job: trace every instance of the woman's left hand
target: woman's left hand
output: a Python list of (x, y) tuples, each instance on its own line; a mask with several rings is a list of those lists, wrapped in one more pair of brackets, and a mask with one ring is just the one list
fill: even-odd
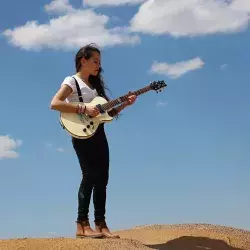
[(136, 100), (137, 96), (132, 94), (130, 91), (128, 94), (128, 98), (126, 102), (125, 102), (127, 106), (129, 106), (133, 104)]

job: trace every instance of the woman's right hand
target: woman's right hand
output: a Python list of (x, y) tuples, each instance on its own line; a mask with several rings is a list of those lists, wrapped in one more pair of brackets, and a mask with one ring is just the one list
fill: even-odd
[(86, 114), (92, 117), (93, 117), (97, 116), (100, 112), (99, 112), (98, 108), (95, 107), (97, 106), (86, 106), (85, 113)]

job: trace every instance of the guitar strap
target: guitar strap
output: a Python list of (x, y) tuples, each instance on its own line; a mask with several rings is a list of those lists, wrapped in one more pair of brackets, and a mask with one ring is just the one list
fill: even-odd
[[(78, 94), (79, 100), (81, 102), (83, 102), (83, 98), (81, 93), (79, 85), (76, 79), (73, 77), (73, 78), (75, 81), (76, 86)], [(65, 128), (61, 121), (60, 122), (60, 123), (63, 129), (65, 129)]]
[(81, 102), (83, 102), (83, 100), (79, 85), (76, 79), (73, 77), (74, 78), (77, 90), (80, 103)]

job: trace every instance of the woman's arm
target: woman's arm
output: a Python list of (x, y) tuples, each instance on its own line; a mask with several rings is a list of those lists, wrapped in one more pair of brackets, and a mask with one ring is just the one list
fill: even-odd
[(108, 113), (111, 117), (114, 117), (118, 115), (123, 109), (127, 107), (127, 105), (128, 104), (124, 103), (115, 108), (111, 109)]
[[(132, 94), (130, 95), (128, 95), (128, 97), (127, 101), (118, 106), (119, 107), (114, 108), (108, 112), (109, 115), (113, 117), (118, 115), (122, 110), (128, 106), (132, 105), (132, 103), (133, 105), (137, 97), (137, 96)], [(128, 93), (130, 94), (130, 92)]]
[(50, 106), (51, 109), (56, 110), (61, 112), (70, 113), (78, 113), (78, 112), (82, 113), (82, 112), (94, 117), (98, 115), (99, 114), (99, 110), (94, 106), (88, 106), (87, 108), (83, 102), (80, 106), (80, 108), (78, 104), (74, 104), (65, 102), (65, 99), (73, 92), (72, 88), (67, 85), (62, 85), (61, 87), (55, 95), (52, 100)]
[(76, 113), (78, 109), (78, 108), (77, 104), (73, 104), (65, 102), (65, 99), (73, 92), (72, 88), (67, 85), (62, 85), (61, 87), (52, 99), (50, 106), (50, 109), (56, 110), (61, 112)]

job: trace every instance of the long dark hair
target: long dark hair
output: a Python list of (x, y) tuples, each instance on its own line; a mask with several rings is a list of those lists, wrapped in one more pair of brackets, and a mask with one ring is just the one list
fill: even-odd
[[(97, 52), (97, 53), (101, 54), (100, 50), (95, 44), (91, 43), (79, 49), (80, 50), (76, 53), (75, 60), (75, 65), (76, 73), (79, 72), (79, 71), (81, 67), (81, 62), (80, 62), (82, 58), (88, 59), (92, 57), (93, 52)], [(90, 75), (89, 78), (89, 83), (95, 88), (99, 95), (103, 97), (109, 101), (109, 97), (107, 95), (105, 90), (109, 90), (105, 85), (102, 75), (103, 69), (104, 68), (100, 67), (98, 75), (94, 76), (95, 75)]]

